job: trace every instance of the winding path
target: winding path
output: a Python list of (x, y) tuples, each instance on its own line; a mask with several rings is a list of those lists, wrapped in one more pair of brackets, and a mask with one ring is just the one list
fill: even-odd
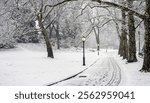
[(114, 57), (108, 56), (105, 57), (100, 59), (102, 59), (101, 61), (103, 62), (99, 62), (99, 60), (97, 60), (88, 68), (87, 68), (79, 73), (74, 75), (75, 76), (70, 77), (54, 83), (47, 85), (50, 86), (54, 86), (52, 85), (57, 86), (118, 86), (121, 81), (121, 70), (119, 66), (115, 60)]

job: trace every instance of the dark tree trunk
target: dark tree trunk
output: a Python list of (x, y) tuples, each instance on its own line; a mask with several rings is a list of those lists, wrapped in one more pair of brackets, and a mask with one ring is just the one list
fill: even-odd
[(98, 39), (97, 46), (98, 55), (99, 55), (100, 47), (100, 31), (98, 27), (97, 26), (98, 32), (98, 37), (97, 35)]
[[(99, 56), (100, 46), (100, 32), (99, 27), (94, 27), (95, 39), (96, 39), (97, 47), (98, 54)], [(96, 31), (97, 29), (97, 33)]]
[(122, 56), (121, 55), (121, 52), (122, 48), (121, 50), (122, 45), (121, 42), (122, 44), (121, 39), (121, 35), (119, 35), (119, 43), (120, 41), (119, 48), (118, 55)]
[(47, 56), (53, 58), (54, 58), (53, 52), (51, 44), (49, 40), (48, 34), (45, 28), (43, 28), (42, 31), (42, 33), (44, 37), (45, 43), (46, 41), (47, 53), (48, 53)]
[[(130, 11), (128, 13), (128, 21), (129, 35), (129, 45), (128, 58), (128, 62), (137, 62), (136, 51), (136, 47), (135, 32), (135, 25), (134, 24), (135, 22), (133, 13)], [(133, 7), (133, 1), (132, 0), (128, 0), (128, 7), (131, 8)]]
[(59, 23), (55, 24), (57, 25), (56, 29), (56, 33), (57, 43), (57, 49), (60, 49), (60, 40), (59, 27)]
[(50, 30), (49, 35), (49, 39), (51, 39), (52, 35), (53, 27), (49, 26), (49, 32)]
[(127, 48), (128, 47), (127, 42), (127, 36), (126, 23), (126, 15), (124, 10), (122, 10), (122, 23), (121, 34), (120, 41), (119, 52), (120, 56), (123, 56), (123, 59), (127, 59), (128, 58), (128, 54), (127, 56), (128, 53)]
[(128, 49), (127, 38), (127, 34), (126, 29), (123, 34), (123, 59), (128, 59)]
[(121, 34), (120, 38), (119, 51), (118, 53), (122, 58), (123, 54), (123, 44), (122, 33)]
[(146, 0), (146, 17), (144, 21), (145, 29), (145, 40), (144, 55), (144, 61), (142, 69), (140, 71), (150, 72), (150, 0)]

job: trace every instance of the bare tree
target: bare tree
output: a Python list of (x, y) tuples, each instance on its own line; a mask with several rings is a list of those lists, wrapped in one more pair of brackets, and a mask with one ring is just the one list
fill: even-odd
[(52, 47), (51, 42), (49, 40), (48, 32), (46, 28), (47, 28), (44, 24), (45, 17), (51, 12), (53, 8), (49, 10), (46, 10), (47, 2), (45, 0), (37, 1), (37, 2), (33, 0), (32, 5), (34, 5), (35, 14), (37, 18), (40, 29), (39, 29), (44, 38), (46, 44), (47, 52), (47, 56), (53, 58), (54, 58)]

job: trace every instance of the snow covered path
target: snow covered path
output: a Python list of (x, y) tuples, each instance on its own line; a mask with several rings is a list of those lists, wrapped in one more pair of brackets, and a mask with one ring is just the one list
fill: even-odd
[(59, 86), (71, 86), (69, 85), (74, 86), (115, 86), (119, 85), (119, 84), (121, 80), (121, 70), (120, 68), (113, 57), (109, 55), (105, 56), (107, 57), (103, 57), (92, 66), (85, 71), (74, 78), (73, 78), (69, 80), (63, 81), (65, 82), (61, 82), (55, 85)]

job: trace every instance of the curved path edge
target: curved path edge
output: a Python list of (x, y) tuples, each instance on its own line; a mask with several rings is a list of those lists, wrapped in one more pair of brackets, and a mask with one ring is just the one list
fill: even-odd
[(90, 66), (79, 72), (73, 75), (61, 80), (51, 83), (50, 83), (45, 86), (52, 86), (61, 82), (63, 82), (67, 80), (71, 79), (77, 76), (85, 71), (91, 67), (98, 61), (99, 61), (100, 58), (97, 59), (97, 60), (93, 62)]

